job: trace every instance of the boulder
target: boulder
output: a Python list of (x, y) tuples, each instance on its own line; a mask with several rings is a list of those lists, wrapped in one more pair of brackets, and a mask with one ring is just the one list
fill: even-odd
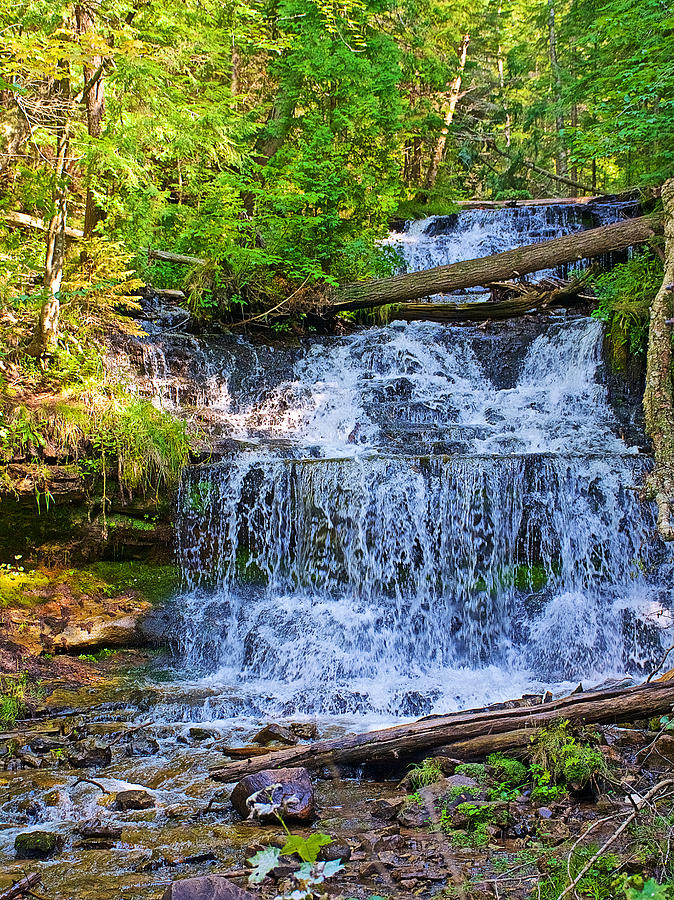
[(193, 740), (200, 741), (213, 739), (217, 736), (217, 732), (211, 729), (195, 726), (189, 727), (189, 735)]
[(88, 739), (80, 741), (67, 751), (67, 757), (70, 765), (76, 768), (91, 768), (95, 767), (106, 766), (110, 764), (112, 755), (110, 747), (102, 741), (95, 739)]
[(90, 652), (103, 648), (113, 648), (143, 645), (144, 640), (139, 627), (139, 620), (150, 605), (137, 600), (135, 609), (120, 609), (107, 611), (102, 614), (88, 616), (81, 621), (67, 623), (64, 628), (60, 625), (49, 634), (53, 642), (53, 647), (61, 652), (76, 653)]
[(318, 728), (316, 724), (312, 722), (307, 722), (305, 723), (291, 723), (289, 727), (292, 734), (297, 738), (301, 740), (312, 741), (318, 739)]
[(298, 739), (292, 732), (290, 728), (278, 724), (270, 723), (258, 732), (252, 739), (254, 743), (264, 746), (277, 742), (289, 745), (293, 745), (298, 743)]
[(138, 789), (131, 789), (117, 793), (115, 800), (115, 808), (121, 811), (138, 810), (143, 810), (155, 807), (155, 800), (148, 792)]
[(205, 876), (189, 878), (173, 882), (166, 890), (162, 896), (162, 900), (258, 900), (257, 895), (241, 888), (229, 881), (223, 876), (210, 875)]
[(134, 735), (125, 745), (125, 752), (127, 756), (137, 757), (144, 756), (152, 756), (158, 754), (160, 751), (159, 743), (153, 738), (145, 735)]
[(54, 832), (44, 831), (32, 831), (20, 833), (16, 836), (14, 845), (15, 849), (16, 857), (20, 859), (43, 859), (48, 857), (59, 851), (63, 844), (63, 840), (62, 836)]
[(233, 806), (243, 818), (249, 818), (253, 801), (249, 800), (253, 795), (257, 795), (254, 801), (262, 807), (258, 812), (254, 812), (252, 817), (265, 821), (279, 821), (272, 809), (276, 808), (284, 820), (299, 822), (311, 822), (314, 818), (314, 794), (310, 776), (304, 767), (271, 770), (264, 770), (244, 777), (235, 787), (230, 798)]

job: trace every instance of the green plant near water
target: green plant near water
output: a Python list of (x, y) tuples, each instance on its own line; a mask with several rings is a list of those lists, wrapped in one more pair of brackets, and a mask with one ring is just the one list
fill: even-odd
[(663, 270), (661, 261), (649, 250), (636, 252), (628, 262), (617, 265), (609, 272), (594, 277), (594, 287), (599, 302), (592, 315), (607, 324), (614, 368), (620, 371), (624, 369), (629, 355), (642, 354), (645, 350), (648, 333), (648, 321), (650, 305), (662, 283)]
[(608, 768), (603, 755), (597, 746), (590, 743), (591, 734), (573, 735), (568, 721), (561, 722), (539, 730), (532, 742), (531, 758), (535, 784), (534, 792), (539, 791), (538, 797), (552, 786), (562, 786), (572, 783), (575, 787), (583, 788), (589, 785), (596, 785), (600, 778), (607, 774)]
[(27, 697), (30, 692), (27, 675), (21, 674), (16, 676), (0, 675), (0, 726), (4, 727), (13, 726), (17, 720), (25, 716), (28, 710)]
[(429, 758), (424, 760), (422, 763), (413, 765), (408, 775), (408, 780), (411, 787), (416, 791), (420, 788), (430, 785), (438, 781), (443, 775), (442, 769), (437, 761)]

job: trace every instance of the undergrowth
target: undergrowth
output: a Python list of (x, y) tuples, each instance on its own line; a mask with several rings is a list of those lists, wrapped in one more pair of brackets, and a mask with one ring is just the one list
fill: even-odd
[(662, 263), (649, 249), (636, 252), (628, 262), (614, 266), (611, 271), (594, 277), (593, 282), (599, 305), (591, 314), (607, 324), (609, 344), (614, 368), (619, 372), (625, 369), (629, 356), (643, 354), (647, 344), (650, 306), (662, 283), (663, 273)]
[(5, 490), (13, 488), (7, 464), (15, 460), (31, 465), (37, 493), (49, 499), (47, 470), (40, 468), (44, 460), (77, 463), (81, 475), (106, 477), (114, 472), (123, 492), (144, 492), (176, 479), (189, 457), (189, 441), (184, 423), (131, 394), (124, 381), (106, 367), (104, 353), (110, 332), (138, 333), (138, 326), (128, 314), (139, 307), (134, 293), (141, 283), (128, 268), (128, 259), (118, 246), (94, 239), (83, 246), (79, 259), (68, 261), (61, 295), (60, 334), (56, 350), (40, 362), (21, 352), (30, 339), (42, 300), (42, 291), (28, 287), (17, 275), (0, 291), (0, 466), (4, 466), (2, 486)]

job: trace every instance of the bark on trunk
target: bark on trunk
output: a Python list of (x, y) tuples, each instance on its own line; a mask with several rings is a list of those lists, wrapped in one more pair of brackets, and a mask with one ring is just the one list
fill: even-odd
[(512, 288), (520, 296), (514, 296), (504, 300), (462, 304), (446, 303), (410, 303), (402, 305), (391, 312), (392, 318), (407, 321), (468, 322), (502, 321), (536, 311), (541, 311), (554, 306), (568, 306), (578, 302), (578, 294), (581, 287), (581, 283), (575, 282), (560, 287), (548, 288), (533, 288), (522, 292), (516, 290), (516, 286), (499, 285), (500, 288)]
[(515, 709), (469, 711), (419, 720), (413, 723), (356, 735), (277, 750), (269, 754), (213, 767), (210, 771), (211, 776), (219, 781), (234, 782), (249, 774), (267, 769), (301, 766), (316, 768), (333, 764), (355, 764), (397, 760), (442, 747), (447, 754), (457, 757), (461, 750), (474, 755), (478, 746), (480, 755), (488, 754), (494, 748), (506, 748), (509, 742), (522, 740), (521, 732), (543, 727), (561, 719), (580, 724), (607, 724), (633, 721), (669, 712), (674, 699), (674, 683), (645, 684), (624, 690), (589, 693), (577, 693), (556, 702)]
[(462, 79), (466, 63), (468, 48), (470, 41), (470, 35), (465, 33), (459, 47), (458, 54), (459, 60), (457, 73), (451, 83), (449, 94), (449, 100), (444, 119), (443, 129), (438, 139), (431, 164), (426, 178), (425, 189), (431, 189), (435, 185), (440, 165), (443, 159), (450, 126), (453, 120), (461, 89)]
[(42, 305), (33, 337), (26, 351), (28, 355), (40, 358), (53, 351), (58, 341), (60, 305), (59, 297), (65, 260), (67, 217), (67, 187), (65, 182), (70, 133), (70, 124), (67, 120), (58, 127), (55, 167), (56, 192), (55, 197), (55, 212), (49, 223), (47, 234), (45, 261), (44, 283), (46, 298)]
[(652, 304), (650, 315), (646, 386), (644, 398), (644, 410), (647, 432), (652, 442), (655, 458), (655, 467), (646, 482), (646, 496), (657, 504), (657, 528), (664, 541), (674, 541), (674, 395), (672, 367), (673, 363), (671, 318), (674, 314), (674, 178), (663, 185), (662, 192), (665, 220), (665, 267), (663, 284)]
[[(102, 123), (105, 112), (105, 84), (102, 72), (87, 92), (85, 98), (87, 114), (88, 135), (96, 140), (100, 139), (102, 132)], [(86, 238), (92, 234), (97, 224), (104, 217), (104, 213), (95, 200), (91, 186), (93, 174), (91, 163), (87, 175), (87, 188), (85, 212), (84, 234)], [(93, 17), (89, 8), (78, 5), (75, 9), (78, 33), (82, 33), (93, 30)], [(83, 67), (85, 84), (90, 82), (103, 63), (103, 57), (92, 57), (92, 65)]]
[(324, 312), (335, 313), (341, 311), (375, 307), (392, 303), (412, 301), (438, 293), (449, 293), (458, 290), (515, 278), (544, 269), (593, 257), (645, 243), (652, 238), (654, 222), (650, 217), (642, 217), (518, 248), (482, 259), (467, 261), (374, 281), (346, 284), (334, 290), (329, 307)]
[(566, 178), (568, 174), (568, 168), (563, 136), (564, 122), (562, 110), (562, 82), (561, 71), (558, 61), (556, 27), (556, 12), (554, 0), (549, 0), (548, 4), (549, 8), (548, 28), (549, 34), (549, 51), (551, 68), (555, 83), (555, 96), (556, 106), (555, 119), (557, 150), (556, 159), (557, 175), (561, 178)]

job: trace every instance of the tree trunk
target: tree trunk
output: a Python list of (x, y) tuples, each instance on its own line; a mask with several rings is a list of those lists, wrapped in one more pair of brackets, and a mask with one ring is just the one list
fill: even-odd
[(432, 161), (426, 179), (425, 188), (430, 189), (434, 187), (441, 162), (443, 158), (450, 126), (453, 120), (461, 89), (462, 79), (466, 63), (468, 47), (470, 42), (470, 35), (465, 33), (459, 47), (458, 54), (459, 60), (457, 73), (451, 83), (449, 95), (449, 102), (445, 116), (443, 129), (438, 139)]
[(550, 65), (555, 82), (555, 94), (556, 108), (555, 117), (557, 152), (556, 161), (557, 175), (563, 178), (567, 177), (568, 171), (565, 146), (563, 134), (564, 122), (562, 108), (562, 83), (561, 70), (558, 62), (557, 49), (555, 0), (548, 0), (549, 13), (548, 24)]
[[(582, 284), (577, 281), (558, 287), (535, 287), (518, 293), (519, 295), (504, 300), (458, 304), (452, 303), (408, 303), (392, 310), (391, 318), (407, 321), (459, 322), (472, 322), (501, 321), (517, 317), (536, 310), (541, 311), (550, 307), (575, 305)], [(498, 287), (511, 287), (506, 284)]]
[(674, 503), (674, 406), (672, 336), (672, 326), (670, 322), (674, 313), (674, 178), (663, 185), (662, 192), (665, 221), (665, 267), (663, 284), (652, 304), (650, 314), (646, 386), (644, 398), (644, 410), (647, 432), (652, 442), (655, 458), (655, 467), (646, 482), (646, 496), (657, 503), (657, 529), (664, 540), (674, 541), (673, 507)]
[(667, 682), (641, 685), (623, 690), (589, 693), (577, 693), (556, 702), (512, 709), (484, 709), (422, 719), (412, 723), (375, 731), (281, 749), (268, 754), (213, 767), (210, 771), (212, 778), (229, 783), (261, 770), (298, 766), (320, 767), (333, 764), (355, 765), (370, 762), (393, 761), (442, 747), (448, 755), (457, 756), (462, 749), (474, 756), (478, 745), (480, 755), (487, 755), (494, 748), (506, 748), (509, 743), (521, 741), (523, 730), (530, 731), (560, 720), (567, 720), (575, 724), (607, 724), (633, 721), (667, 713), (674, 702), (674, 684)]
[(642, 217), (510, 250), (487, 258), (461, 262), (379, 280), (347, 284), (335, 289), (326, 313), (365, 308), (371, 308), (397, 302), (408, 302), (438, 293), (446, 293), (514, 278), (559, 265), (574, 262), (645, 243), (653, 237), (653, 220), (649, 217)]
[(67, 119), (58, 126), (55, 168), (55, 212), (50, 221), (47, 233), (45, 261), (44, 283), (46, 298), (42, 305), (32, 340), (26, 350), (26, 354), (40, 358), (54, 350), (58, 340), (60, 304), (59, 296), (62, 280), (66, 246), (67, 193), (66, 172), (70, 133), (70, 123)]
[[(87, 114), (88, 135), (96, 140), (100, 139), (102, 132), (102, 123), (105, 111), (105, 83), (102, 73), (87, 92), (85, 98)], [(104, 216), (103, 210), (97, 205), (90, 185), (94, 177), (91, 163), (87, 173), (87, 187), (84, 228), (84, 237), (89, 237), (93, 232), (97, 224)], [(93, 26), (93, 17), (89, 7), (77, 6), (76, 11), (77, 30), (80, 34), (92, 30)], [(103, 58), (99, 56), (92, 59), (92, 65), (83, 67), (85, 84), (90, 82), (96, 72), (102, 66)]]

